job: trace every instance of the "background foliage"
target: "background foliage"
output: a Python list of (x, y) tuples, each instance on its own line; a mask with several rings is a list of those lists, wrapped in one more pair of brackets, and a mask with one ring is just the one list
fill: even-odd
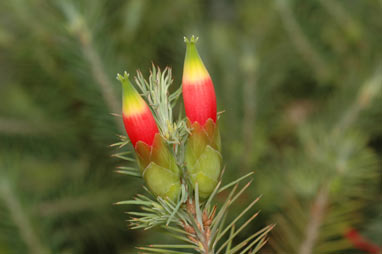
[[(169, 241), (159, 229), (152, 231), (129, 231), (124, 223), (126, 207), (112, 206), (114, 202), (130, 198), (141, 190), (142, 182), (112, 172), (123, 161), (110, 156), (116, 151), (107, 146), (118, 141), (118, 134), (124, 133), (121, 119), (109, 113), (120, 113), (120, 85), (115, 79), (116, 73), (126, 70), (133, 75), (138, 68), (147, 76), (152, 61), (161, 67), (172, 66), (176, 84), (180, 84), (185, 48), (182, 36), (195, 34), (200, 37), (198, 47), (215, 84), (219, 110), (226, 110), (220, 121), (226, 167), (226, 182), (255, 169), (254, 184), (248, 197), (241, 200), (243, 205), (263, 193), (257, 207), (263, 211), (243, 236), (269, 223), (278, 223), (263, 253), (365, 253), (354, 248), (344, 234), (354, 227), (376, 245), (382, 246), (381, 187), (382, 122), (382, 41), (381, 2), (376, 0), (263, 0), (221, 1), (85, 0), (76, 1), (11, 0), (0, 3), (0, 253), (135, 253), (134, 246)], [(236, 205), (237, 213), (243, 208)]]

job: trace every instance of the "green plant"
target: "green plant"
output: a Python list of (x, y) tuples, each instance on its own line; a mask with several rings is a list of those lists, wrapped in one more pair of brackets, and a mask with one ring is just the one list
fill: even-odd
[[(123, 83), (123, 117), (128, 135), (135, 149), (140, 170), (133, 167), (121, 167), (118, 172), (137, 177), (144, 176), (147, 194), (138, 194), (136, 199), (118, 202), (117, 204), (139, 205), (141, 211), (127, 212), (134, 217), (130, 219), (130, 227), (134, 229), (149, 229), (158, 225), (169, 232), (171, 236), (184, 242), (184, 244), (156, 244), (138, 248), (144, 253), (193, 253), (213, 254), (226, 253), (256, 253), (267, 241), (266, 236), (274, 225), (267, 226), (237, 244), (235, 240), (237, 236), (259, 213), (254, 213), (249, 219), (239, 223), (257, 202), (258, 198), (254, 200), (238, 215), (232, 221), (226, 222), (228, 210), (250, 185), (251, 181), (240, 188), (241, 183), (254, 173), (250, 173), (222, 186), (222, 177), (225, 171), (220, 169), (220, 136), (217, 123), (216, 100), (211, 79), (195, 48), (196, 39), (192, 36), (191, 40), (186, 39), (187, 49), (183, 78), (183, 92), (186, 109), (186, 118), (179, 117), (174, 123), (172, 112), (181, 93), (179, 89), (172, 93), (168, 93), (172, 82), (171, 69), (167, 68), (163, 71), (153, 65), (148, 81), (138, 72), (135, 82), (149, 106), (143, 100), (131, 84), (126, 73), (117, 77)], [(218, 207), (214, 202), (214, 198), (221, 193), (226, 196), (222, 206)], [(122, 136), (121, 141), (113, 145), (123, 147), (129, 143), (128, 137)], [(117, 157), (128, 160), (134, 160), (127, 156), (129, 152), (116, 153)]]

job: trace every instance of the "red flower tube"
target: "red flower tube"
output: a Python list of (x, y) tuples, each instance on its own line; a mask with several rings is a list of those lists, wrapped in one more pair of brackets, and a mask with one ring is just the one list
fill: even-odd
[(118, 74), (118, 79), (121, 81), (123, 89), (123, 107), (122, 105), (123, 120), (126, 131), (135, 149), (137, 141), (141, 141), (152, 147), (155, 135), (160, 132), (159, 131), (156, 123), (151, 111), (146, 103), (129, 81), (127, 72), (126, 74), (125, 72), (124, 77)]
[(196, 183), (198, 186), (198, 193), (201, 198), (208, 198), (216, 186), (221, 172), (221, 161), (222, 157), (220, 153), (221, 148), (220, 135), (217, 120), (217, 114), (216, 97), (213, 84), (209, 74), (202, 61), (197, 51), (195, 44), (197, 40), (193, 35), (190, 40), (184, 39), (187, 45), (184, 66), (182, 88), (186, 115), (189, 121), (188, 122), (191, 131), (186, 144), (185, 155), (185, 163), (192, 186), (196, 189)]
[(184, 103), (186, 115), (191, 122), (192, 123), (197, 122), (202, 126), (204, 126), (206, 122), (210, 117), (216, 123), (217, 114), (216, 97), (214, 87), (211, 78), (200, 57), (196, 48), (195, 44), (198, 40), (193, 35), (190, 40), (184, 38), (187, 45), (184, 65), (182, 86)]
[(168, 146), (160, 134), (156, 122), (150, 109), (147, 104), (131, 84), (128, 78), (128, 74), (126, 72), (124, 76), (118, 75), (117, 77), (122, 84), (123, 90), (123, 103), (122, 107), (123, 119), (126, 131), (135, 149), (137, 157), (138, 164), (143, 177), (147, 185), (154, 195), (175, 200), (179, 195), (181, 186), (180, 179), (180, 172), (175, 159)]

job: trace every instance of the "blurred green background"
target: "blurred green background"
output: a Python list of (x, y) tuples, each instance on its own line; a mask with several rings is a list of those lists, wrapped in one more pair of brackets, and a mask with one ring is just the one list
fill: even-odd
[(174, 89), (180, 85), (185, 51), (183, 36), (199, 35), (198, 48), (214, 82), (220, 111), (225, 111), (221, 119), (224, 162), (226, 166), (225, 182), (255, 170), (254, 183), (246, 197), (231, 212), (232, 217), (253, 198), (263, 195), (256, 208), (263, 212), (241, 237), (269, 223), (278, 223), (262, 253), (369, 253), (355, 247), (345, 236), (350, 229), (357, 229), (369, 243), (382, 246), (381, 167), (382, 143), (382, 40), (381, 0), (245, 0), (239, 1), (217, 0), (161, 0), (67, 0), (1, 0), (0, 5), (0, 254), (74, 253), (137, 253), (135, 246), (170, 241), (160, 230), (132, 231), (127, 228), (125, 211), (137, 208), (113, 206), (114, 202), (130, 198), (142, 191), (142, 181), (114, 173), (115, 168), (126, 162), (110, 156), (116, 151), (108, 146), (118, 140), (118, 134), (124, 134), (121, 119), (110, 113), (120, 113), (121, 89), (115, 75), (126, 70), (133, 76), (137, 68), (147, 75), (152, 62), (162, 67), (171, 66), (174, 74)]

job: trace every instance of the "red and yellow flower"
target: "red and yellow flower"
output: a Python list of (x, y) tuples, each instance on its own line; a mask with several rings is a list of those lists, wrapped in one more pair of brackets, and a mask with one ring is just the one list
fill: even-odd
[(184, 66), (182, 88), (186, 115), (188, 119), (188, 125), (191, 130), (191, 133), (187, 141), (185, 156), (185, 163), (190, 180), (194, 188), (197, 182), (200, 197), (207, 198), (215, 188), (219, 178), (221, 170), (221, 156), (220, 152), (221, 148), (220, 135), (217, 120), (217, 110), (215, 90), (210, 76), (199, 55), (195, 44), (197, 40), (193, 36), (190, 40), (184, 39), (187, 45)]
[(123, 97), (122, 99), (123, 103), (122, 108), (123, 120), (125, 128), (130, 140), (135, 148), (136, 144), (139, 140), (140, 141), (150, 146), (153, 144), (154, 138), (159, 131), (155, 120), (150, 109), (147, 104), (132, 85), (129, 80), (126, 72), (124, 77), (118, 76), (119, 80), (122, 80), (123, 92)]
[(217, 118), (217, 111), (215, 90), (210, 76), (199, 55), (195, 44), (197, 40), (193, 36), (190, 40), (186, 39), (187, 46), (183, 72), (182, 86), (184, 103), (186, 114), (191, 123), (197, 122), (203, 126), (209, 118), (216, 122)]
[(143, 177), (148, 187), (155, 195), (175, 200), (180, 192), (180, 173), (173, 154), (160, 134), (154, 117), (149, 107), (130, 82), (126, 72), (124, 76), (118, 75), (118, 80), (122, 83), (123, 95), (122, 99), (123, 103), (122, 108), (123, 120), (127, 134), (135, 149), (140, 169)]

